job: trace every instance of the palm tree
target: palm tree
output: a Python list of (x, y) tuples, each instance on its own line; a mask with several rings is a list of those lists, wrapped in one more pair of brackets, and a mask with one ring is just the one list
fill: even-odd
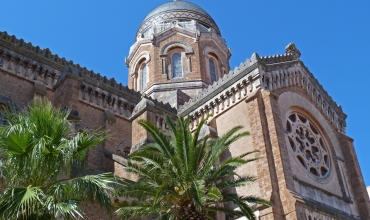
[(71, 169), (83, 169), (86, 164), (88, 150), (107, 138), (106, 132), (95, 132), (89, 131), (75, 132), (67, 120), (70, 111), (62, 111), (53, 107), (48, 101), (37, 100), (20, 113), (8, 112), (4, 114), (7, 121), (5, 126), (0, 127), (0, 155), (1, 159), (0, 170), (1, 177), (0, 214), (0, 219), (77, 219), (84, 216), (80, 205), (92, 203), (98, 203), (110, 214), (112, 210), (111, 195), (115, 192), (114, 185), (119, 183), (113, 174), (108, 173), (71, 178)]
[[(242, 127), (235, 127), (222, 136), (216, 139), (205, 138), (199, 141), (200, 130), (206, 121), (202, 119), (193, 134), (189, 127), (189, 119), (180, 118), (175, 123), (167, 116), (165, 121), (170, 133), (164, 133), (152, 123), (142, 120), (138, 123), (145, 128), (154, 140), (154, 143), (147, 144), (137, 151), (131, 154), (127, 162), (126, 170), (138, 176), (140, 181), (126, 184), (121, 188), (120, 194), (127, 199), (117, 203), (118, 209), (116, 213), (126, 219), (130, 219), (147, 216), (153, 216), (159, 219), (214, 219), (217, 212), (222, 212), (231, 217), (240, 217), (244, 216), (250, 219), (256, 219), (251, 204), (259, 204), (270, 206), (270, 202), (254, 196), (240, 196), (230, 192), (232, 188), (244, 186), (256, 180), (253, 176), (240, 176), (234, 172), (236, 168), (257, 159), (245, 159), (246, 156), (255, 152), (249, 152), (236, 157), (231, 157), (220, 162), (220, 157), (228, 148), (235, 141), (249, 134), (248, 132), (237, 133)], [(227, 208), (225, 203), (233, 203), (239, 207), (239, 211)]]

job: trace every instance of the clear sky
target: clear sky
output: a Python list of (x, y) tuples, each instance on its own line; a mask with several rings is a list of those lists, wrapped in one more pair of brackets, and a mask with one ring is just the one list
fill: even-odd
[[(256, 52), (261, 56), (284, 54), (287, 43), (294, 42), (302, 54), (301, 59), (336, 102), (343, 107), (343, 111), (347, 114), (347, 135), (353, 138), (366, 185), (370, 185), (370, 119), (370, 73), (366, 66), (370, 59), (370, 1), (366, 0), (349, 1), (289, 0), (272, 1), (246, 0), (189, 0), (205, 9), (215, 20), (233, 53), (230, 62), (232, 69)], [(33, 0), (0, 0), (1, 14), (0, 29), (42, 48), (49, 48), (53, 53), (107, 76), (112, 77), (126, 85), (127, 81), (127, 68), (124, 63), (124, 59), (128, 54), (129, 48), (134, 42), (136, 32), (143, 19), (153, 8), (169, 0), (57, 0)]]

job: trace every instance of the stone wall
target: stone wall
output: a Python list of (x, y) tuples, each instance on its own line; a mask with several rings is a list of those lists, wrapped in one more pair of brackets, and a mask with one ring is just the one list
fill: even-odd
[[(248, 131), (249, 132), (251, 131), (250, 120), (246, 113), (248, 108), (247, 103), (241, 102), (233, 108), (221, 115), (214, 119), (216, 122), (216, 128), (218, 136), (220, 137), (231, 129), (236, 126), (243, 126), (243, 128), (240, 132)], [(231, 145), (228, 152), (222, 156), (221, 161), (231, 156), (238, 156), (255, 150), (254, 144), (251, 135), (250, 135), (237, 141)], [(253, 176), (258, 177), (256, 162), (252, 162), (238, 168), (237, 172), (242, 176)], [(237, 188), (236, 192), (241, 195), (251, 195), (260, 196), (260, 191), (258, 186), (258, 182), (254, 182), (256, 183), (241, 188)], [(246, 158), (252, 158), (256, 157), (256, 154), (252, 154)]]

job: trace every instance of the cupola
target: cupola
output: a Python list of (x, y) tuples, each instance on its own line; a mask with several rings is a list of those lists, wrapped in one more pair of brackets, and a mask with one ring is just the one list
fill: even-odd
[[(172, 106), (177, 108), (183, 101), (195, 96), (200, 93), (205, 88), (214, 83), (221, 78), (229, 71), (229, 60), (231, 53), (227, 47), (226, 42), (222, 37), (219, 28), (213, 18), (203, 9), (199, 6), (190, 2), (178, 0), (167, 2), (157, 7), (147, 14), (140, 26), (136, 34), (135, 43), (130, 47), (129, 55), (126, 59), (126, 63), (129, 68), (129, 87), (160, 101), (169, 102)], [(180, 93), (182, 97), (177, 97)]]

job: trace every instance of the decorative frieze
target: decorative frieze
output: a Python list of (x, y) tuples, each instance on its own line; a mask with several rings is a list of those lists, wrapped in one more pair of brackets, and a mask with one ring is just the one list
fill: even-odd
[(100, 88), (87, 83), (83, 82), (80, 87), (79, 100), (88, 104), (99, 108), (103, 110), (109, 110), (117, 116), (122, 117), (127, 119), (131, 117), (132, 112), (136, 104), (123, 98), (116, 95), (110, 93)]
[(1, 46), (0, 47), (0, 69), (12, 74), (16, 75), (30, 81), (36, 82), (42, 84), (51, 89), (55, 84), (61, 73), (59, 70), (51, 68), (37, 61), (31, 59), (20, 54), (16, 53)]
[(258, 66), (259, 56), (255, 53), (252, 57), (229, 73), (222, 78), (221, 78), (206, 89), (199, 95), (189, 101), (179, 108), (179, 115), (185, 116), (189, 115), (191, 122), (191, 127), (195, 129), (202, 117), (206, 117), (211, 114), (215, 117), (246, 98), (253, 95), (255, 91), (259, 89), (260, 85)]
[(338, 106), (313, 76), (308, 70), (308, 69), (304, 67), (302, 62), (295, 60), (297, 61), (292, 61), (288, 68), (284, 68), (280, 63), (272, 64), (276, 68), (270, 68), (270, 71), (261, 71), (262, 88), (269, 91), (275, 91), (279, 89), (293, 87), (299, 87), (311, 100), (327, 119), (329, 123), (333, 125), (336, 130), (342, 133), (345, 133), (346, 121), (346, 116), (343, 112), (340, 106)]

